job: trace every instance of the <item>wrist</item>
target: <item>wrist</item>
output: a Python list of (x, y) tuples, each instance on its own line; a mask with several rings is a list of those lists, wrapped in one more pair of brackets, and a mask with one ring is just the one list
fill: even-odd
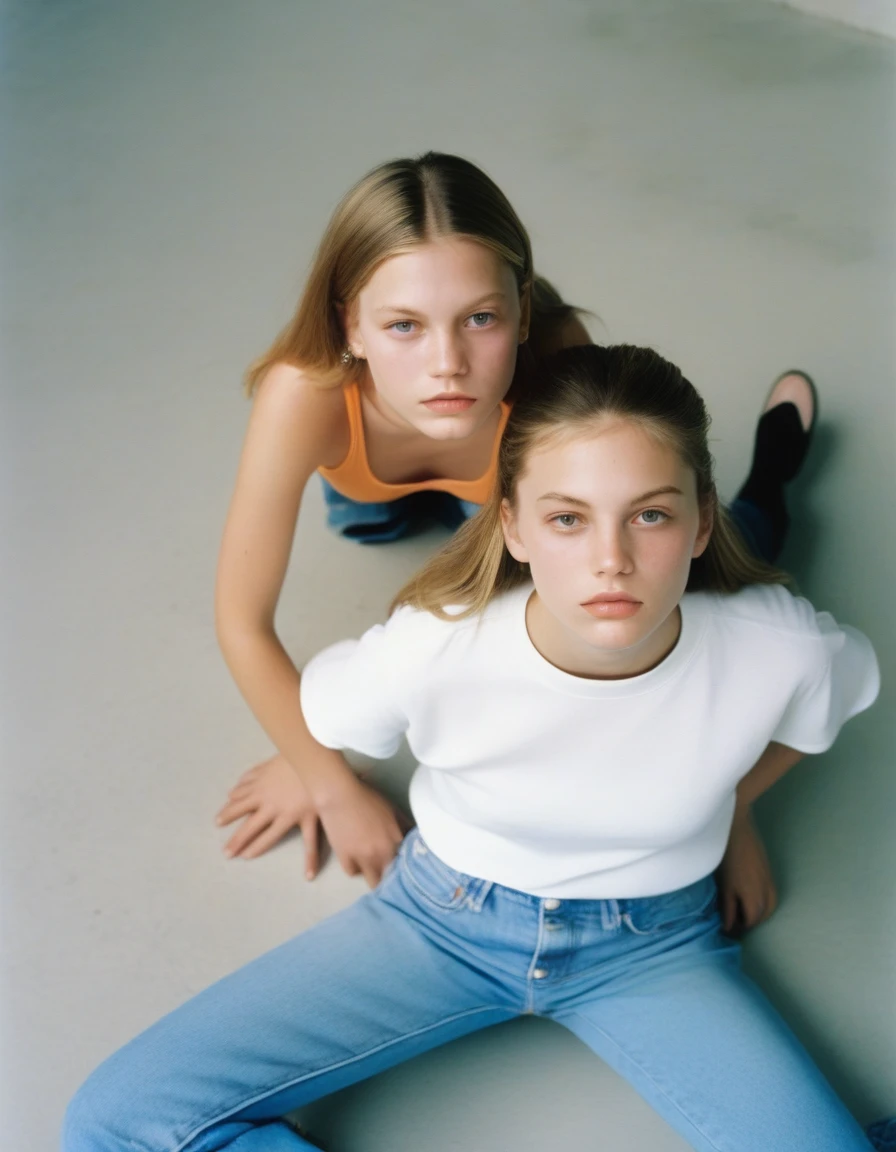
[(359, 788), (359, 781), (340, 753), (335, 753), (332, 768), (315, 779), (309, 788), (312, 799), (319, 812), (323, 814), (350, 801)]
[(736, 829), (748, 825), (752, 822), (752, 808), (749, 802), (738, 799), (734, 811), (732, 822), (732, 827)]

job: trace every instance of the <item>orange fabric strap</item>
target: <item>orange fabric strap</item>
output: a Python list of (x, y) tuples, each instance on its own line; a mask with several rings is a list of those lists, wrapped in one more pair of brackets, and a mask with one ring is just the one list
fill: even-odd
[(444, 491), (464, 500), (483, 505), (490, 494), (496, 472), (499, 442), (510, 413), (510, 404), (501, 403), (501, 417), (488, 469), (484, 475), (474, 480), (441, 479), (437, 478), (413, 483), (386, 483), (378, 479), (371, 471), (367, 457), (362, 414), (360, 389), (356, 381), (343, 384), (350, 434), (348, 453), (337, 467), (318, 469), (319, 474), (339, 492), (349, 499), (366, 503), (389, 502), (420, 491)]

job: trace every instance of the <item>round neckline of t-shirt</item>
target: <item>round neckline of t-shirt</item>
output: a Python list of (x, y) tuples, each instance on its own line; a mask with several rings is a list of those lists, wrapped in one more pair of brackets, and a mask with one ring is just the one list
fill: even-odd
[(526, 608), (533, 589), (531, 582), (519, 590), (513, 612), (515, 629), (518, 637), (521, 657), (542, 682), (565, 694), (593, 698), (616, 698), (632, 696), (651, 691), (679, 676), (692, 659), (704, 633), (706, 620), (706, 606), (701, 596), (685, 595), (680, 603), (681, 619), (681, 631), (676, 645), (663, 661), (648, 671), (625, 679), (589, 679), (566, 672), (552, 664), (537, 649), (529, 636), (526, 620)]

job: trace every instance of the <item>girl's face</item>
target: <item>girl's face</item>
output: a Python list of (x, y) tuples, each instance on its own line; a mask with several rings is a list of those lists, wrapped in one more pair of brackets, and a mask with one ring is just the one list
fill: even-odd
[(348, 345), (356, 357), (366, 360), (375, 391), (374, 400), (382, 413), (398, 426), (416, 430), (434, 439), (458, 439), (470, 436), (493, 414), (512, 381), (521, 334), (521, 302), (512, 269), (493, 252), (475, 241), (454, 237), (425, 244), (382, 262), (345, 315)]
[(620, 678), (640, 674), (657, 664), (675, 647), (680, 627), (678, 605), (687, 583), (691, 560), (705, 550), (713, 526), (698, 504), (695, 475), (676, 452), (635, 423), (609, 416), (581, 434), (550, 439), (531, 453), (517, 485), (515, 509), (506, 500), (501, 510), (506, 544), (513, 557), (529, 564), (535, 588), (526, 613), (532, 643), (551, 663), (575, 675), (599, 678)]

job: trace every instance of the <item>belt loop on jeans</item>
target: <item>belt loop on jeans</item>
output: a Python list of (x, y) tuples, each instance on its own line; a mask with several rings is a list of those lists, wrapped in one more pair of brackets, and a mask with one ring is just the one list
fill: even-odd
[(601, 914), (602, 928), (606, 931), (614, 931), (618, 930), (621, 924), (621, 915), (618, 900), (614, 899), (601, 900)]
[(466, 906), (473, 912), (480, 912), (485, 900), (493, 886), (493, 882), (486, 880), (477, 878), (469, 883), (467, 887), (467, 894), (465, 902)]

